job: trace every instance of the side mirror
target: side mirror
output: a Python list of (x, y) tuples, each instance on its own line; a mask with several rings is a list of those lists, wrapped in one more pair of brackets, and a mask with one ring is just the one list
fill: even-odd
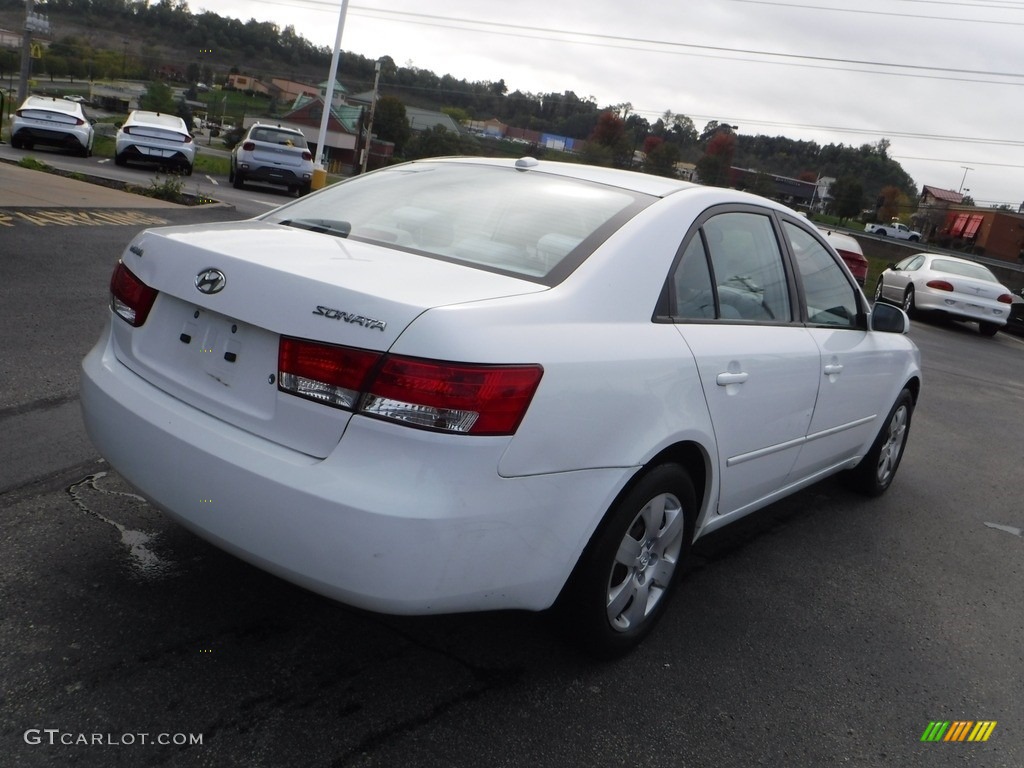
[(887, 264), (887, 268), (891, 270), (898, 271), (899, 271), (899, 267), (894, 263), (891, 262)]
[(873, 307), (870, 318), (870, 327), (872, 331), (906, 334), (910, 327), (910, 321), (908, 316), (901, 308), (881, 302), (876, 302)]

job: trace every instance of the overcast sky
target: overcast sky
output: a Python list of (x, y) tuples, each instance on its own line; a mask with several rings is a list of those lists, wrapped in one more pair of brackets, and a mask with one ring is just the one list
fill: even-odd
[[(690, 115), (699, 131), (712, 118), (738, 126), (739, 134), (762, 134), (858, 146), (888, 138), (893, 155), (921, 188), (925, 184), (969, 193), (980, 204), (1022, 204), (1024, 194), (1024, 0), (859, 0), (855, 10), (849, 0), (691, 0), (687, 2), (624, 2), (620, 0), (521, 0), (499, 3), (476, 0), (361, 0), (349, 3), (341, 47), (375, 59), (388, 54), (398, 63), (470, 80), (504, 80), (509, 89), (537, 93), (572, 91), (603, 106), (626, 102), (653, 123), (665, 110)], [(341, 0), (191, 0), (190, 9), (290, 26), (316, 45), (334, 46)]]

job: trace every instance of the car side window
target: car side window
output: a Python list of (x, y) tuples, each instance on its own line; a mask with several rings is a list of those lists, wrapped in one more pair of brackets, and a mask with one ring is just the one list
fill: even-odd
[(791, 321), (788, 286), (780, 248), (771, 220), (767, 215), (744, 212), (731, 212), (717, 215), (709, 219), (702, 228), (711, 263), (713, 282), (718, 302), (720, 318), (759, 321)]
[(714, 291), (706, 251), (699, 231), (691, 239), (673, 276), (674, 306), (673, 315), (678, 318), (691, 319), (712, 319), (716, 317)]
[(808, 232), (789, 222), (783, 222), (783, 227), (792, 249), (803, 286), (804, 300), (807, 319), (810, 324), (856, 328), (858, 309), (857, 294), (836, 261), (823, 245)]
[(920, 268), (924, 261), (924, 256), (920, 255), (916, 255), (907, 258), (899, 262), (896, 266), (897, 269), (901, 271), (913, 271)]

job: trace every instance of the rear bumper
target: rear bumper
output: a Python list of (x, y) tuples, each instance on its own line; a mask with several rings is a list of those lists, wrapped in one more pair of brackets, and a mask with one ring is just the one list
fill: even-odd
[(191, 167), (194, 163), (195, 151), (189, 151), (176, 147), (152, 146), (141, 144), (119, 142), (116, 146), (116, 153), (124, 159), (128, 161), (167, 164), (185, 164)]
[(317, 460), (228, 425), (165, 394), (123, 367), (114, 357), (107, 332), (82, 363), (81, 402), (87, 432), (103, 457), (150, 501), (203, 538), (268, 571), (339, 601), (381, 612), (415, 614), (515, 608), (541, 610), (552, 605), (602, 515), (634, 470), (627, 468), (591, 470), (502, 479), (495, 469), (509, 439), (438, 435), (359, 417), (353, 418), (343, 439), (327, 459)]
[(312, 173), (273, 166), (248, 166), (240, 163), (236, 173), (240, 173), (246, 181), (252, 181), (287, 186), (305, 186), (311, 183)]
[(12, 139), (16, 138), (21, 141), (28, 141), (49, 146), (56, 146), (79, 150), (89, 149), (81, 138), (73, 132), (29, 127), (23, 127), (15, 131), (12, 135)]
[(927, 290), (918, 290), (914, 295), (915, 308), (926, 311), (933, 311), (942, 312), (957, 318), (970, 321), (991, 323), (1002, 326), (1007, 323), (1010, 309), (1009, 305), (1001, 305), (994, 307), (971, 300), (960, 294), (952, 294), (948, 292), (934, 292)]

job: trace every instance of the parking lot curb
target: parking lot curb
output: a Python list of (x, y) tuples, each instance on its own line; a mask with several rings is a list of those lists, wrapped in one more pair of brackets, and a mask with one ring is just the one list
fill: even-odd
[[(25, 168), (15, 161), (0, 157), (0, 208), (81, 208), (166, 209), (209, 208), (213, 207), (235, 209), (231, 204), (215, 201), (192, 205), (166, 201), (126, 189), (130, 185), (114, 180), (92, 175), (77, 173), (72, 177), (61, 172)], [(193, 195), (183, 193), (184, 197), (195, 199)]]

